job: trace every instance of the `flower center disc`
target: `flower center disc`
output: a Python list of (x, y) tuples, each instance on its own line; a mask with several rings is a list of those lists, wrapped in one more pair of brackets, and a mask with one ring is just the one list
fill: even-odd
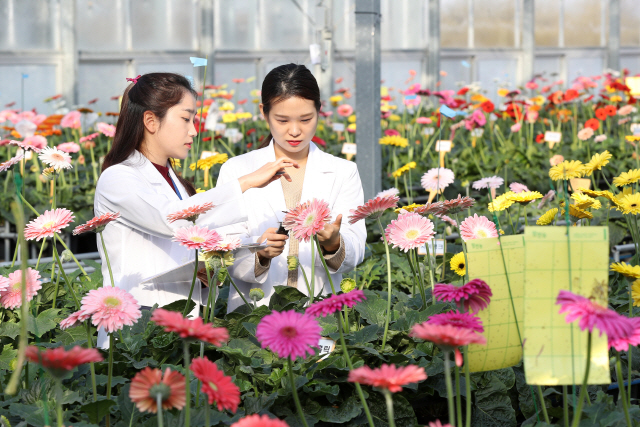
[(195, 243), (202, 243), (206, 240), (203, 237), (199, 236), (192, 236), (190, 240)]
[(54, 226), (56, 222), (54, 221), (50, 221), (48, 222), (43, 224), (41, 228), (48, 229)]
[(282, 327), (281, 331), (281, 335), (287, 338), (293, 339), (294, 338), (298, 335), (297, 332), (296, 328), (292, 326), (287, 326), (283, 328)]
[(405, 236), (408, 239), (413, 240), (417, 238), (419, 234), (418, 230), (412, 229), (407, 232)]
[(309, 215), (305, 218), (304, 223), (305, 226), (309, 226), (314, 223), (315, 217), (315, 215)]
[(487, 236), (487, 234), (485, 230), (477, 230), (476, 233), (477, 236), (481, 238), (486, 238)]
[(58, 161), (63, 161), (65, 160), (63, 156), (59, 154), (56, 153), (51, 156), (53, 160)]
[(120, 305), (122, 303), (121, 302), (118, 298), (114, 297), (108, 297), (104, 299), (104, 304), (110, 307), (116, 307)]

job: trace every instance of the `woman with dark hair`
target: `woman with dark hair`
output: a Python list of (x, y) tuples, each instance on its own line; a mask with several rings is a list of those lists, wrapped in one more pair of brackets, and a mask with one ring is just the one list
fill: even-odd
[[(363, 259), (366, 239), (366, 230), (363, 220), (351, 226), (346, 220), (350, 210), (364, 203), (363, 192), (356, 164), (321, 151), (311, 140), (315, 133), (321, 106), (319, 86), (311, 72), (303, 65), (290, 64), (277, 67), (267, 74), (262, 86), (260, 110), (269, 125), (271, 133), (257, 150), (231, 159), (222, 166), (217, 184), (228, 183), (247, 172), (283, 158), (289, 158), (298, 163), (299, 168), (290, 170), (292, 181), (280, 180), (260, 189), (251, 189), (243, 195), (251, 206), (246, 223), (225, 228), (227, 232), (241, 232), (247, 241), (266, 241), (270, 246), (254, 254), (244, 250), (237, 252), (235, 263), (229, 270), (239, 290), (249, 299), (250, 288), (261, 288), (267, 297), (259, 303), (267, 305), (276, 285), (292, 286), (308, 295), (307, 285), (298, 268), (288, 270), (287, 256), (295, 256), (311, 283), (311, 244), (278, 233), (279, 223), (285, 215), (281, 212), (294, 208), (298, 203), (318, 199), (328, 202), (333, 218), (317, 235), (334, 284), (338, 287), (342, 273), (353, 270)], [(320, 259), (316, 254), (314, 294), (332, 292)], [(241, 296), (233, 288), (229, 295), (228, 312), (242, 304)]]
[[(95, 215), (101, 215), (110, 212), (120, 212), (120, 218), (105, 229), (103, 233), (116, 286), (129, 291), (142, 306), (164, 305), (189, 296), (191, 274), (173, 278), (170, 283), (141, 283), (146, 279), (184, 264), (194, 259), (194, 252), (172, 241), (174, 230), (190, 225), (186, 219), (170, 223), (166, 216), (180, 210), (211, 202), (216, 207), (198, 218), (197, 224), (214, 228), (247, 220), (247, 209), (242, 193), (251, 188), (262, 187), (284, 175), (287, 180), (291, 179), (283, 168), (291, 166), (298, 167), (296, 162), (284, 157), (256, 168), (208, 191), (196, 194), (193, 184), (174, 173), (170, 159), (186, 159), (197, 132), (194, 124), (196, 112), (196, 94), (186, 77), (170, 73), (150, 73), (136, 78), (125, 90), (112, 148), (105, 158), (101, 176), (97, 184), (94, 205)], [(102, 260), (103, 277), (108, 277), (107, 263), (98, 238), (98, 246)], [(193, 295), (196, 303), (200, 303), (200, 292)]]

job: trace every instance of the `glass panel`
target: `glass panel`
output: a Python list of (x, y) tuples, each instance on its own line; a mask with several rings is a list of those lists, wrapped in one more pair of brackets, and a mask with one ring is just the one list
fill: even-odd
[(131, 3), (132, 40), (133, 48), (137, 50), (197, 50), (197, 35), (196, 16), (198, 8), (196, 0), (136, 0)]
[(631, 75), (635, 75), (640, 69), (640, 58), (636, 56), (620, 56), (620, 63), (621, 69), (627, 69), (631, 71)]
[[(217, 61), (214, 66), (214, 77), (213, 81), (215, 85), (228, 84), (227, 90), (235, 90), (235, 95), (232, 100), (238, 109), (241, 107), (246, 111), (254, 112), (254, 108), (255, 104), (252, 103), (253, 97), (250, 96), (250, 91), (261, 87), (262, 81), (253, 80), (252, 82), (234, 83), (231, 80), (237, 78), (245, 79), (256, 76), (256, 67), (254, 61), (240, 61)], [(248, 99), (248, 102), (242, 106), (237, 104), (238, 100)], [(276, 66), (281, 64), (279, 63), (273, 65)]]
[(639, 9), (637, 0), (620, 0), (621, 24), (621, 45), (626, 46), (638, 46), (640, 43), (640, 7)]
[(446, 48), (455, 48), (468, 47), (468, 5), (467, 0), (441, 0), (440, 5), (440, 19), (441, 47)]
[(24, 109), (28, 110), (36, 108), (39, 113), (48, 114), (53, 114), (53, 103), (45, 104), (43, 100), (51, 96), (56, 94), (56, 69), (55, 65), (0, 65), (0, 80), (3, 84), (0, 93), (0, 108), (4, 109), (4, 105), (15, 102), (14, 108), (21, 109), (22, 105), (21, 94), (21, 83), (23, 73), (28, 75), (28, 78), (24, 79)]
[[(392, 99), (391, 103), (398, 106), (401, 111), (404, 108), (402, 91), (406, 90), (409, 86), (415, 83), (420, 83), (421, 69), (421, 62), (417, 60), (413, 61), (394, 60), (384, 61), (381, 62), (381, 86), (386, 86)], [(416, 75), (411, 81), (407, 82), (411, 77), (409, 70), (416, 70)]]
[(255, 40), (260, 23), (258, 19), (258, 0), (234, 0), (232, 4), (216, 0), (214, 4), (214, 30), (215, 34), (214, 41), (217, 49), (222, 50), (253, 50), (257, 47)]
[(440, 68), (442, 72), (446, 73), (446, 75), (439, 74), (439, 80), (441, 83), (438, 89), (443, 90), (458, 90), (460, 83), (465, 84), (470, 82), (471, 78), (470, 59), (449, 58), (451, 59), (441, 59), (440, 64)]
[(517, 59), (487, 59), (487, 60), (477, 60), (478, 77), (481, 87), (487, 91), (486, 96), (495, 102), (498, 97), (497, 92), (498, 88), (515, 88), (517, 64)]
[(542, 81), (538, 80), (537, 82), (541, 87), (552, 83), (559, 80), (560, 70), (560, 58), (556, 57), (536, 57), (534, 61), (534, 75), (542, 75), (546, 81)]
[(89, 108), (97, 112), (118, 111), (118, 101), (111, 100), (110, 98), (122, 94), (129, 83), (124, 79), (134, 76), (127, 76), (127, 64), (124, 62), (108, 62), (100, 62), (80, 63), (78, 70), (78, 100), (80, 105), (85, 104), (90, 100), (97, 98), (99, 100)]
[(427, 24), (425, 21), (425, 12), (426, 2), (416, 2), (412, 0), (382, 0), (381, 5), (381, 49), (404, 49), (421, 48), (425, 46)]
[(76, 0), (76, 25), (77, 45), (79, 50), (96, 51), (119, 51), (127, 49), (126, 34), (126, 28), (124, 20), (124, 0)]
[(565, 46), (600, 46), (601, 24), (601, 4), (600, 0), (565, 0), (564, 7), (564, 28)]
[(355, 0), (333, 0), (333, 24), (335, 48), (340, 50), (351, 49), (355, 49)]
[(492, 0), (489, 5), (484, 1), (475, 0), (474, 5), (474, 39), (475, 47), (514, 47), (515, 9), (515, 4), (514, 0)]
[(54, 8), (49, 1), (35, 0), (4, 0), (0, 2), (0, 49), (12, 50), (27, 49), (51, 49), (55, 48), (52, 24), (52, 20), (55, 16), (53, 13)]
[(567, 58), (567, 84), (571, 83), (576, 78), (579, 76), (593, 76), (601, 74), (604, 67), (603, 60), (601, 57), (586, 58), (583, 57), (579, 58)]
[(557, 0), (537, 0), (534, 2), (535, 8), (534, 12), (535, 16), (535, 42), (536, 46), (553, 47), (557, 47), (559, 42), (559, 28), (560, 2)]
[(315, 2), (312, 0), (297, 0), (297, 3), (302, 7), (302, 11), (295, 6), (293, 2), (276, 2), (268, 0), (260, 0), (261, 48), (266, 49), (282, 50), (301, 49), (308, 49), (310, 43), (315, 42), (315, 28), (309, 17), (315, 20)]

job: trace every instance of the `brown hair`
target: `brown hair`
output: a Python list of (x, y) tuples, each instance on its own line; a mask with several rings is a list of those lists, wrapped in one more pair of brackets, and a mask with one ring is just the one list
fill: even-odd
[[(191, 83), (182, 75), (171, 73), (149, 73), (138, 78), (137, 82), (128, 86), (124, 93), (112, 147), (105, 157), (102, 168), (102, 172), (111, 166), (124, 162), (135, 150), (140, 150), (145, 134), (143, 118), (145, 111), (151, 111), (162, 122), (168, 110), (172, 107), (180, 103), (186, 93), (190, 93), (197, 98), (197, 92), (191, 87)], [(190, 196), (196, 193), (193, 183), (175, 174)]]
[[(303, 65), (299, 65), (291, 63), (276, 67), (268, 73), (263, 81), (261, 95), (265, 118), (267, 117), (272, 106), (277, 103), (293, 97), (297, 97), (313, 101), (316, 109), (319, 113), (321, 106), (320, 91), (316, 80), (312, 73)], [(272, 134), (270, 132), (258, 148), (264, 148), (268, 146), (272, 138)]]

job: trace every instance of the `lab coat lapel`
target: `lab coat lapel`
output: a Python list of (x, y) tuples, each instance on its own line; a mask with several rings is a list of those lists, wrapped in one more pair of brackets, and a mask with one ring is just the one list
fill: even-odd
[[(178, 196), (160, 173), (148, 159), (138, 151), (134, 151), (127, 161), (130, 161), (131, 165), (139, 169), (147, 181), (152, 184), (157, 193), (163, 194), (172, 199), (178, 200)], [(171, 169), (170, 168), (170, 173), (180, 192), (183, 199), (187, 198), (188, 194)]]
[(333, 168), (333, 161), (332, 156), (326, 154), (321, 150), (312, 142), (310, 145), (310, 150), (307, 162), (305, 174), (304, 184), (301, 197), (301, 202), (309, 201), (315, 198), (326, 201), (331, 205), (333, 201), (329, 200), (335, 179), (335, 172)]
[[(276, 180), (268, 185), (265, 189), (266, 191), (266, 200), (278, 222), (280, 222), (284, 217), (283, 211), (287, 210), (286, 204), (282, 187), (280, 180)], [(266, 156), (258, 160), (258, 163), (254, 164), (253, 170), (256, 170), (265, 164), (276, 160), (275, 155), (275, 151), (273, 146), (274, 142), (272, 140), (266, 151)]]

